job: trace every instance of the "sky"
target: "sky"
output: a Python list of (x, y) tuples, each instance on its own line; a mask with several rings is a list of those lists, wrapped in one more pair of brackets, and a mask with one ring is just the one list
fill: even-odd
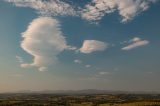
[(70, 90), (93, 89), (113, 90), (134, 91), (160, 91), (160, 47), (159, 49), (160, 41), (160, 4), (159, 0), (1, 0), (0, 3), (0, 69), (0, 92), (10, 92), (28, 90), (36, 91), (43, 90)]

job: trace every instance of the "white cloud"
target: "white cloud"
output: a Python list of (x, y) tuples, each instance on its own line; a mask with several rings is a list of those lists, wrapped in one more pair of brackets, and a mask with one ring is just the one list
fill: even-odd
[(66, 2), (62, 0), (4, 0), (15, 5), (19, 7), (28, 7), (34, 9), (40, 14), (43, 16), (60, 16), (58, 15), (67, 16), (80, 16), (84, 19), (88, 20), (89, 21), (97, 21), (103, 19), (101, 18), (107, 14), (114, 13), (112, 12), (118, 11), (119, 14), (122, 18), (121, 22), (126, 22), (133, 19), (135, 16), (142, 12), (147, 10), (150, 6), (150, 5), (154, 3), (159, 0), (93, 0), (88, 4), (85, 5), (85, 9), (84, 7), (83, 9), (78, 6), (73, 6), (75, 5), (71, 2), (73, 1)]
[(21, 43), (21, 47), (28, 53), (33, 56), (33, 62), (31, 63), (25, 63), (21, 64), (21, 67), (36, 67), (40, 70), (38, 71), (42, 71), (46, 70), (49, 65), (56, 63), (57, 59), (57, 55), (69, 47), (71, 47), (72, 46), (68, 46), (66, 42), (65, 37), (63, 36), (61, 31), (59, 22), (55, 19), (48, 17), (40, 17), (38, 18), (33, 20), (30, 24), (27, 29), (24, 33), (22, 33), (23, 40)]
[(109, 72), (100, 72), (97, 74), (102, 75), (107, 75), (111, 73)]
[(132, 42), (137, 42), (142, 40), (138, 37), (134, 37), (134, 38), (129, 41)]
[(82, 62), (83, 61), (77, 59), (73, 61), (76, 63), (81, 64)]
[(85, 8), (84, 10), (83, 8), (82, 14), (82, 18), (86, 19), (87, 20), (92, 21), (101, 20), (101, 19), (106, 13), (110, 13), (113, 12), (116, 5), (115, 0), (92, 0), (92, 1), (91, 3), (86, 5)]
[(82, 47), (79, 49), (81, 53), (91, 53), (97, 51), (104, 51), (108, 46), (108, 44), (100, 41), (94, 40), (85, 40), (83, 43)]
[(70, 50), (76, 51), (77, 49), (77, 47), (73, 46), (68, 46), (67, 49)]
[(106, 78), (104, 77), (114, 74), (112, 72), (102, 71), (101, 71), (97, 73), (96, 72), (95, 77), (100, 78)]
[(62, 1), (63, 0), (46, 0), (48, 1), (44, 0), (4, 0), (10, 3), (12, 3), (19, 7), (27, 7), (32, 8), (38, 11), (38, 13), (42, 14), (40, 15), (50, 16), (65, 15), (72, 15), (72, 16), (76, 15), (76, 10), (75, 12), (74, 7), (67, 3)]
[(85, 65), (86, 68), (90, 68), (92, 66), (88, 64), (89, 65)]
[(145, 40), (141, 40), (140, 38), (136, 37), (132, 39), (128, 42), (131, 43), (127, 46), (122, 48), (122, 50), (130, 50), (141, 46), (145, 46), (145, 45), (149, 44), (149, 41)]
[(40, 67), (39, 70), (40, 71), (42, 72), (47, 71), (47, 67)]
[(26, 63), (22, 63), (19, 65), (23, 68), (29, 68), (34, 67), (30, 64)]
[(136, 15), (142, 12), (147, 10), (150, 6), (151, 4), (156, 2), (158, 0), (92, 0), (92, 2), (86, 5), (82, 12), (82, 18), (83, 18), (90, 21), (96, 21), (101, 20), (104, 15), (107, 14), (114, 13), (112, 12), (118, 11), (120, 16), (122, 17), (122, 22), (126, 22), (133, 19)]

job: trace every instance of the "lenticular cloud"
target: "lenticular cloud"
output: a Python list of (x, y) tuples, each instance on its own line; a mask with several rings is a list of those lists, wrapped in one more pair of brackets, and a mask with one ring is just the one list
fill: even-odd
[(139, 47), (144, 46), (149, 44), (149, 41), (145, 40), (141, 40), (141, 38), (137, 37), (136, 37), (132, 39), (127, 43), (131, 43), (130, 44), (122, 48), (122, 50), (129, 50)]

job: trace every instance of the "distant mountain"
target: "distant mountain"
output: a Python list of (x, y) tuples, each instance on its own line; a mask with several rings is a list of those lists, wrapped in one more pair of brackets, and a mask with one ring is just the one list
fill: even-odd
[(160, 94), (160, 92), (154, 92), (140, 91), (120, 91), (108, 90), (104, 90), (90, 89), (85, 89), (83, 90), (49, 90), (37, 91), (23, 90), (24, 91), (10, 92), (11, 93), (30, 93), (45, 94), (68, 94), (66, 95), (71, 94), (77, 94), (79, 95), (84, 94), (82, 95), (87, 94), (85, 95), (90, 94)]
[(54, 91), (50, 90), (41, 91), (38, 93), (49, 93), (62, 94), (106, 94), (113, 93), (111, 94), (116, 93), (126, 93), (128, 92), (118, 91), (114, 91), (106, 90), (102, 90), (90, 89), (86, 89), (84, 90), (52, 90)]

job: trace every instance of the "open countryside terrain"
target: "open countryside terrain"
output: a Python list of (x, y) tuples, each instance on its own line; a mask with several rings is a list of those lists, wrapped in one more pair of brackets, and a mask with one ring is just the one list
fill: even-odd
[(18, 93), (16, 94), (0, 94), (0, 106), (160, 106), (160, 95), (156, 94), (87, 94), (81, 95), (79, 94), (73, 95), (51, 94), (32, 94), (22, 93)]

